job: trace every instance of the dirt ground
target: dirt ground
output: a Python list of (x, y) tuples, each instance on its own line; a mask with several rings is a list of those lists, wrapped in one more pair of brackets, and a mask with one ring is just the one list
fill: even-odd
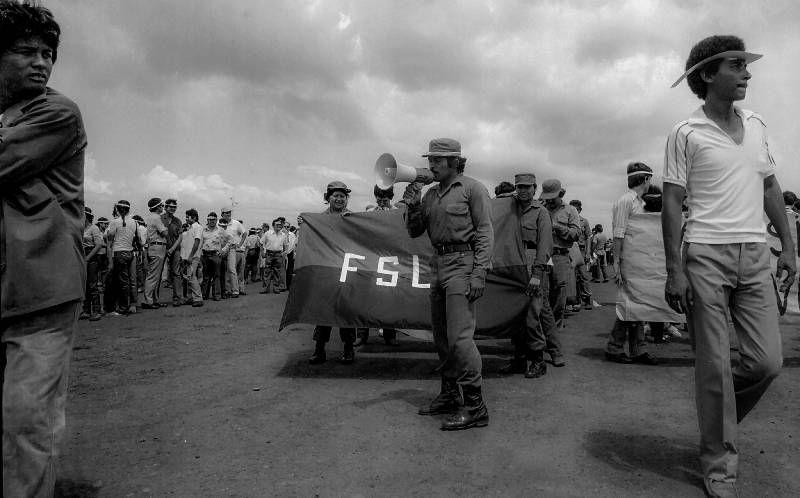
[[(595, 299), (605, 306), (573, 315), (562, 334), (567, 367), (549, 368), (545, 378), (501, 377), (496, 373), (511, 352), (508, 340), (482, 340), (485, 397), (490, 413), (489, 427), (452, 433), (439, 431), (440, 418), (418, 416), (417, 409), (437, 393), (439, 381), (431, 372), (437, 364), (431, 343), (401, 335), (399, 347), (386, 347), (374, 333), (368, 346), (357, 349), (356, 364), (347, 367), (330, 360), (320, 367), (306, 364), (313, 347), (310, 324), (277, 330), (287, 294), (263, 296), (250, 284), (247, 297), (208, 304), (202, 308), (170, 308), (80, 324), (75, 343), (58, 491), (60, 496), (300, 497), (475, 496), (617, 497), (622, 496), (704, 496), (696, 458), (698, 435), (693, 397), (693, 363), (688, 338), (650, 347), (663, 362), (658, 366), (621, 365), (604, 361), (603, 348), (614, 317), (612, 284), (594, 285)], [(782, 319), (784, 371), (740, 428), (740, 491), (744, 497), (798, 497), (800, 488), (800, 315)], [(327, 352), (336, 359), (342, 347), (335, 332)]]

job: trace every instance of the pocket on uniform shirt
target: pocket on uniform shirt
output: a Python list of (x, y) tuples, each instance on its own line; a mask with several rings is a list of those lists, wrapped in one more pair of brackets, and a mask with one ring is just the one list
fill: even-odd
[(448, 220), (449, 228), (453, 231), (462, 231), (471, 227), (471, 220), (469, 206), (465, 203), (454, 203), (446, 206), (445, 210), (448, 215)]

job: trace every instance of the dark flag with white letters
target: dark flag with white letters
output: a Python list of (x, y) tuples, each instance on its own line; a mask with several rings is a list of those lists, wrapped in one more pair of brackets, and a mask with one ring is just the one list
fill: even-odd
[[(280, 325), (281, 329), (293, 323), (304, 323), (345, 327), (385, 327), (409, 329), (430, 329), (430, 259), (434, 251), (426, 234), (413, 240), (407, 234), (402, 209), (341, 215), (319, 214), (301, 214), (305, 222), (301, 226), (295, 262), (295, 275)], [(479, 332), (487, 335), (502, 336), (523, 320), (528, 301), (524, 293), (528, 278), (515, 201), (512, 197), (492, 200), (495, 245), (485, 293), (477, 302), (477, 318)]]

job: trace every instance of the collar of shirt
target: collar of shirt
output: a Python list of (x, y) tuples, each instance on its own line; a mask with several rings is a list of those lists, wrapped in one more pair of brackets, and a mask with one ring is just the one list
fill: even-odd
[[(706, 115), (702, 105), (701, 105), (691, 114), (687, 121), (692, 126), (705, 125), (720, 129), (719, 125)], [(751, 118), (755, 116), (755, 112), (733, 105), (734, 112), (742, 119), (743, 124)]]
[(442, 197), (457, 184), (462, 186), (462, 178), (463, 176), (460, 172), (453, 181), (443, 191), (441, 188), (441, 184), (438, 184), (430, 188), (437, 194), (440, 199)]

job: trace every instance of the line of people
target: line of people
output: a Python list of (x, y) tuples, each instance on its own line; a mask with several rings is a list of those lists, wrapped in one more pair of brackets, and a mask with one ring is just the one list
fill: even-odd
[(175, 307), (186, 305), (201, 307), (206, 299), (217, 301), (247, 294), (243, 287), (250, 282), (262, 282), (262, 293), (278, 293), (290, 287), (297, 239), (296, 229), (280, 218), (273, 220), (271, 230), (266, 223), (260, 228), (250, 228), (246, 233), (241, 220), (232, 219), (232, 208), (223, 207), (218, 214), (212, 211), (207, 215), (205, 226), (200, 225), (198, 211), (188, 208), (183, 222), (176, 215), (178, 205), (175, 199), (162, 200), (155, 196), (148, 203), (148, 213), (145, 218), (131, 214), (131, 204), (126, 200), (119, 200), (113, 207), (111, 220), (101, 216), (94, 224), (94, 212), (86, 206), (83, 240), (84, 258), (87, 265), (87, 279), (81, 319), (98, 320), (104, 315), (117, 316), (136, 313), (138, 309), (158, 309), (169, 304), (162, 302), (161, 288), (171, 288), (171, 304)]

